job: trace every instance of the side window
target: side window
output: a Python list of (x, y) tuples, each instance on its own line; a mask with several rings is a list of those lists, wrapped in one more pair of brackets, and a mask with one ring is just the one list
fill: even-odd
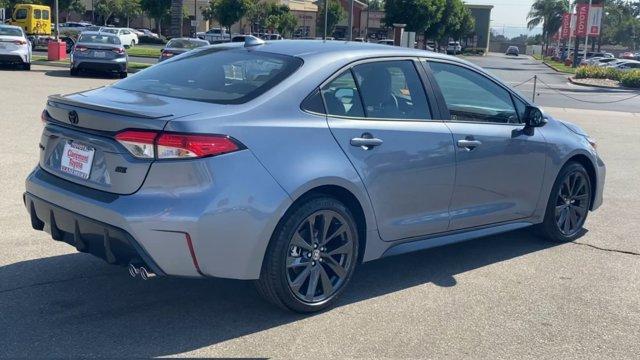
[(27, 9), (19, 9), (16, 11), (15, 18), (17, 20), (22, 20), (27, 19), (28, 14)]
[(520, 122), (525, 122), (523, 121), (524, 117), (526, 108), (526, 104), (521, 100), (514, 96), (513, 98), (513, 102), (514, 102), (518, 117), (520, 120)]
[(320, 92), (320, 88), (315, 90), (301, 103), (301, 108), (306, 111), (321, 114), (325, 114), (325, 110), (323, 101), (322, 96)]
[(364, 113), (355, 81), (350, 70), (347, 70), (321, 89), (322, 96), (326, 107), (326, 111), (328, 115), (355, 117), (364, 117)]
[(365, 114), (368, 118), (399, 119), (432, 119), (429, 109), (425, 92), (418, 74), (412, 61), (406, 60), (399, 61), (386, 61), (367, 63), (355, 66), (354, 71), (362, 96), (364, 104)]
[(461, 66), (436, 62), (428, 62), (447, 105), (451, 116), (451, 120), (478, 122), (503, 123), (520, 123), (516, 110), (509, 92), (481, 74)]
[(37, 20), (41, 19), (42, 15), (42, 14), (41, 10), (37, 9), (35, 10), (34, 11), (34, 19), (39, 19)]
[(49, 20), (49, 10), (42, 10), (42, 19), (45, 20)]

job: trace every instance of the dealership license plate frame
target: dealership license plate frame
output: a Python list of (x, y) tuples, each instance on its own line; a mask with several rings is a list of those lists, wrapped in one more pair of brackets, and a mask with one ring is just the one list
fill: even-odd
[(64, 173), (80, 179), (87, 180), (90, 178), (95, 153), (95, 149), (88, 145), (75, 141), (69, 140), (65, 142), (60, 162), (60, 170)]

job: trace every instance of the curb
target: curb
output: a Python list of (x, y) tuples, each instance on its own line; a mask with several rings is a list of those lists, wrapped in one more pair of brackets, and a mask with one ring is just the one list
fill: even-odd
[(585, 83), (583, 83), (578, 80), (571, 77), (567, 77), (568, 81), (573, 84), (579, 86), (592, 87), (608, 89), (630, 90), (636, 90), (636, 91), (640, 90), (640, 89), (636, 88), (621, 86), (623, 85), (615, 86), (597, 85), (593, 85)]
[(538, 60), (539, 61), (543, 64), (556, 72), (563, 74), (569, 74), (571, 73), (564, 72), (557, 69), (551, 65), (544, 61)]

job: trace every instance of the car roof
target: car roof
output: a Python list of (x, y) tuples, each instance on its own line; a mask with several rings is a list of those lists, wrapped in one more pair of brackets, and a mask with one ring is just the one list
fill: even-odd
[(0, 27), (9, 28), (21, 29), (21, 27), (12, 25), (4, 24), (0, 24)]

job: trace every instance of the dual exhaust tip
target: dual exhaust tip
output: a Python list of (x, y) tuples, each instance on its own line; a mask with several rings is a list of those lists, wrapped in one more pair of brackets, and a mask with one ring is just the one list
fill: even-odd
[(145, 267), (143, 266), (137, 267), (132, 263), (130, 263), (128, 267), (129, 273), (132, 278), (136, 278), (139, 275), (142, 280), (147, 280), (156, 276), (156, 274)]

